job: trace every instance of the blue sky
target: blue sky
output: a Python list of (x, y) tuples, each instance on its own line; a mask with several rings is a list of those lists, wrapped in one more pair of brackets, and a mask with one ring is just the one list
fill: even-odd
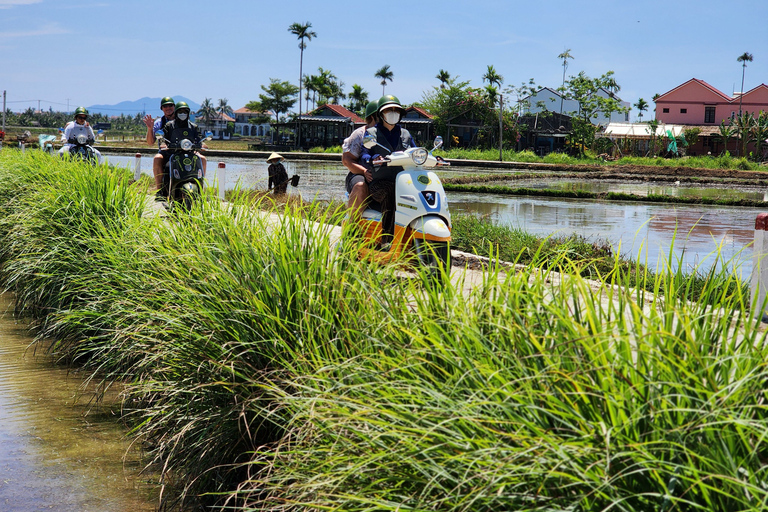
[[(177, 93), (195, 100), (227, 98), (235, 109), (256, 98), (271, 77), (296, 83), (299, 75), (299, 43), (287, 29), (292, 22), (311, 22), (318, 37), (308, 42), (304, 55), (304, 73), (316, 73), (319, 66), (330, 70), (344, 82), (346, 92), (359, 83), (375, 100), (383, 92), (374, 72), (389, 63), (395, 79), (385, 89), (405, 103), (418, 102), (426, 91), (439, 84), (435, 76), (441, 68), (480, 88), (485, 68), (491, 63), (504, 78), (504, 86), (517, 86), (532, 77), (541, 86), (557, 87), (561, 82), (563, 69), (557, 55), (569, 48), (573, 57), (565, 74), (597, 76), (613, 69), (622, 99), (634, 103), (640, 96), (648, 100), (694, 77), (702, 79), (729, 95), (741, 88), (742, 67), (735, 59), (746, 50), (755, 56), (746, 68), (745, 91), (768, 81), (768, 0), (683, 0), (525, 1), (509, 0), (383, 1), (239, 0), (197, 1), (0, 0), (0, 90), (7, 90), (8, 107), (17, 112), (30, 106), (63, 110), (79, 105), (110, 104)], [(154, 104), (147, 111), (160, 113)]]

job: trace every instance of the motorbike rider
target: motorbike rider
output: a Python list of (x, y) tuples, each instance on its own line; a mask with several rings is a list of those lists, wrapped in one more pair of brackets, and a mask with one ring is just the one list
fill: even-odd
[[(163, 130), (165, 134), (164, 137), (168, 142), (170, 146), (178, 147), (179, 143), (184, 139), (188, 139), (195, 145), (201, 144), (202, 139), (197, 125), (189, 121), (190, 112), (190, 108), (186, 102), (180, 101), (175, 104), (175, 118), (166, 123)], [(171, 155), (171, 151), (165, 147), (159, 152), (166, 163)], [(204, 174), (206, 170), (206, 158), (198, 152), (195, 153), (201, 161)], [(167, 184), (163, 178), (163, 186), (167, 188)], [(166, 188), (165, 193), (165, 198), (169, 194)], [(201, 146), (205, 149), (205, 144)]]
[(382, 158), (396, 151), (402, 151), (415, 145), (409, 131), (397, 124), (406, 112), (397, 97), (390, 95), (384, 95), (377, 102), (379, 119), (375, 126), (367, 129), (367, 133), (373, 136), (378, 145), (370, 149), (364, 148), (362, 160), (370, 158), (369, 162), (364, 164), (372, 171), (373, 178), (369, 184), (369, 193), (371, 198), (380, 203), (382, 214), (382, 230), (385, 234), (390, 236), (394, 234), (395, 178), (397, 173), (391, 173), (386, 170), (387, 165)]
[[(87, 145), (93, 145), (95, 141), (95, 135), (91, 126), (87, 121), (89, 113), (85, 107), (80, 106), (75, 109), (75, 116), (74, 121), (70, 121), (65, 127), (61, 140), (63, 144), (58, 153), (61, 156), (68, 154), (72, 145), (76, 143), (76, 139), (78, 135), (85, 134), (87, 138)], [(97, 158), (99, 163), (102, 161), (100, 152), (93, 147), (93, 151)]]
[[(163, 97), (161, 100), (161, 108), (163, 115), (154, 121), (150, 113), (146, 115), (143, 120), (147, 128), (146, 140), (148, 145), (153, 146), (156, 141), (156, 134), (158, 130), (164, 130), (167, 123), (175, 118), (175, 103), (172, 97)], [(167, 188), (167, 183), (163, 175), (167, 159), (160, 150), (154, 157), (152, 166), (155, 185), (158, 190), (156, 197), (159, 199), (167, 197), (168, 193)]]
[(349, 172), (345, 180), (345, 187), (349, 195), (348, 206), (352, 218), (358, 219), (369, 195), (368, 184), (373, 177), (370, 171), (360, 163), (360, 159), (363, 154), (363, 138), (367, 129), (375, 126), (377, 119), (378, 101), (369, 101), (364, 112), (365, 126), (357, 128), (342, 143), (342, 164), (348, 168)]

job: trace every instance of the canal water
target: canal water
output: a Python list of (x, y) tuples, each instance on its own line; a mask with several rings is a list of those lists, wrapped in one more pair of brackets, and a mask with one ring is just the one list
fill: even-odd
[[(761, 210), (756, 208), (669, 204), (515, 196), (492, 194), (448, 192), (451, 211), (482, 215), (495, 223), (519, 228), (540, 235), (580, 235), (597, 243), (606, 242), (624, 255), (639, 259), (655, 268), (660, 259), (668, 259), (674, 241), (673, 265), (679, 261), (687, 271), (707, 271), (714, 263), (713, 253), (719, 248), (722, 258), (730, 262), (727, 267), (747, 279), (752, 267), (750, 246), (754, 236), (754, 220)], [(768, 191), (755, 187), (730, 185), (722, 187), (634, 180), (592, 180), (562, 179), (546, 176), (492, 183), (518, 187), (634, 193), (638, 195), (661, 194), (679, 197), (724, 197), (737, 199), (768, 200)], [(304, 200), (345, 200), (343, 185), (346, 169), (338, 162), (284, 162), (289, 175), (297, 174), (301, 176), (299, 187), (287, 189), (292, 194), (300, 194)], [(267, 189), (267, 163), (252, 159), (228, 158), (225, 162), (227, 171), (226, 188)], [(492, 173), (487, 169), (463, 168), (459, 171), (443, 171), (442, 176)], [(120, 165), (133, 166), (134, 156), (106, 156), (110, 162)], [(144, 156), (142, 166), (145, 172), (150, 172), (151, 158)], [(209, 158), (210, 169), (215, 171), (217, 160)]]
[(44, 510), (58, 512), (149, 512), (157, 509), (156, 487), (147, 483), (148, 476), (140, 476), (139, 454), (128, 443), (125, 430), (116, 420), (119, 415), (119, 403), (114, 393), (108, 394), (102, 404), (90, 403), (93, 389), (83, 388), (83, 376), (55, 365), (48, 356), (27, 349), (31, 342), (24, 323), (17, 323), (10, 312), (10, 296), (0, 294), (0, 512), (35, 512)]

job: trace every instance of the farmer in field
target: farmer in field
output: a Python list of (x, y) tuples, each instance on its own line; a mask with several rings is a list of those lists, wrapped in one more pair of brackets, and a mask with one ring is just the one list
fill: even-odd
[(274, 188), (273, 194), (278, 195), (285, 194), (287, 189), (289, 178), (286, 170), (282, 163), (284, 159), (282, 156), (277, 153), (273, 152), (267, 160), (269, 164), (268, 171), (269, 178), (268, 185), (268, 189), (271, 190)]

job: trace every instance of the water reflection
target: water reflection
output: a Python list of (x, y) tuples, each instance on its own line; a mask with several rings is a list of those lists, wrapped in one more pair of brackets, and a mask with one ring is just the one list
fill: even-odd
[[(719, 245), (726, 260), (735, 259), (728, 267), (748, 276), (751, 269), (751, 250), (748, 246), (754, 238), (754, 220), (760, 210), (756, 208), (621, 202), (450, 192), (448, 197), (452, 211), (484, 215), (496, 223), (514, 226), (541, 235), (559, 234), (568, 235), (575, 233), (593, 240), (606, 240), (625, 255), (637, 257), (655, 267), (660, 255), (667, 255), (674, 239), (675, 258), (681, 258), (687, 270), (702, 262), (704, 270), (713, 264), (713, 257), (707, 258)], [(692, 185), (631, 181), (617, 181), (556, 179), (550, 175), (528, 180), (510, 180), (510, 186), (532, 186), (601, 192), (613, 191), (640, 194), (662, 194), (682, 196), (729, 197), (763, 200), (767, 192), (754, 187), (731, 186), (727, 189)], [(343, 183), (347, 170), (338, 162), (301, 162), (285, 162), (289, 175), (298, 174), (302, 177), (298, 189), (289, 188), (289, 193), (302, 195), (305, 200), (345, 200)], [(233, 188), (238, 184), (246, 188), (267, 188), (267, 164), (253, 159), (227, 159), (227, 188)], [(489, 170), (461, 168), (460, 174), (482, 173), (488, 175)], [(117, 157), (126, 165), (132, 164), (132, 157)], [(442, 175), (453, 175), (451, 170)]]
[[(119, 402), (112, 396), (103, 407), (90, 407), (86, 399), (74, 400), (80, 393), (81, 379), (64, 369), (54, 366), (47, 357), (34, 355), (25, 349), (32, 340), (7, 312), (0, 317), (0, 509), (4, 512), (28, 512), (44, 510), (90, 512), (147, 512), (155, 510), (156, 497), (150, 495), (150, 486), (144, 484), (138, 475), (140, 468), (137, 453), (129, 449), (124, 430), (115, 420), (119, 415)], [(9, 309), (9, 296), (0, 295), (0, 313)]]

